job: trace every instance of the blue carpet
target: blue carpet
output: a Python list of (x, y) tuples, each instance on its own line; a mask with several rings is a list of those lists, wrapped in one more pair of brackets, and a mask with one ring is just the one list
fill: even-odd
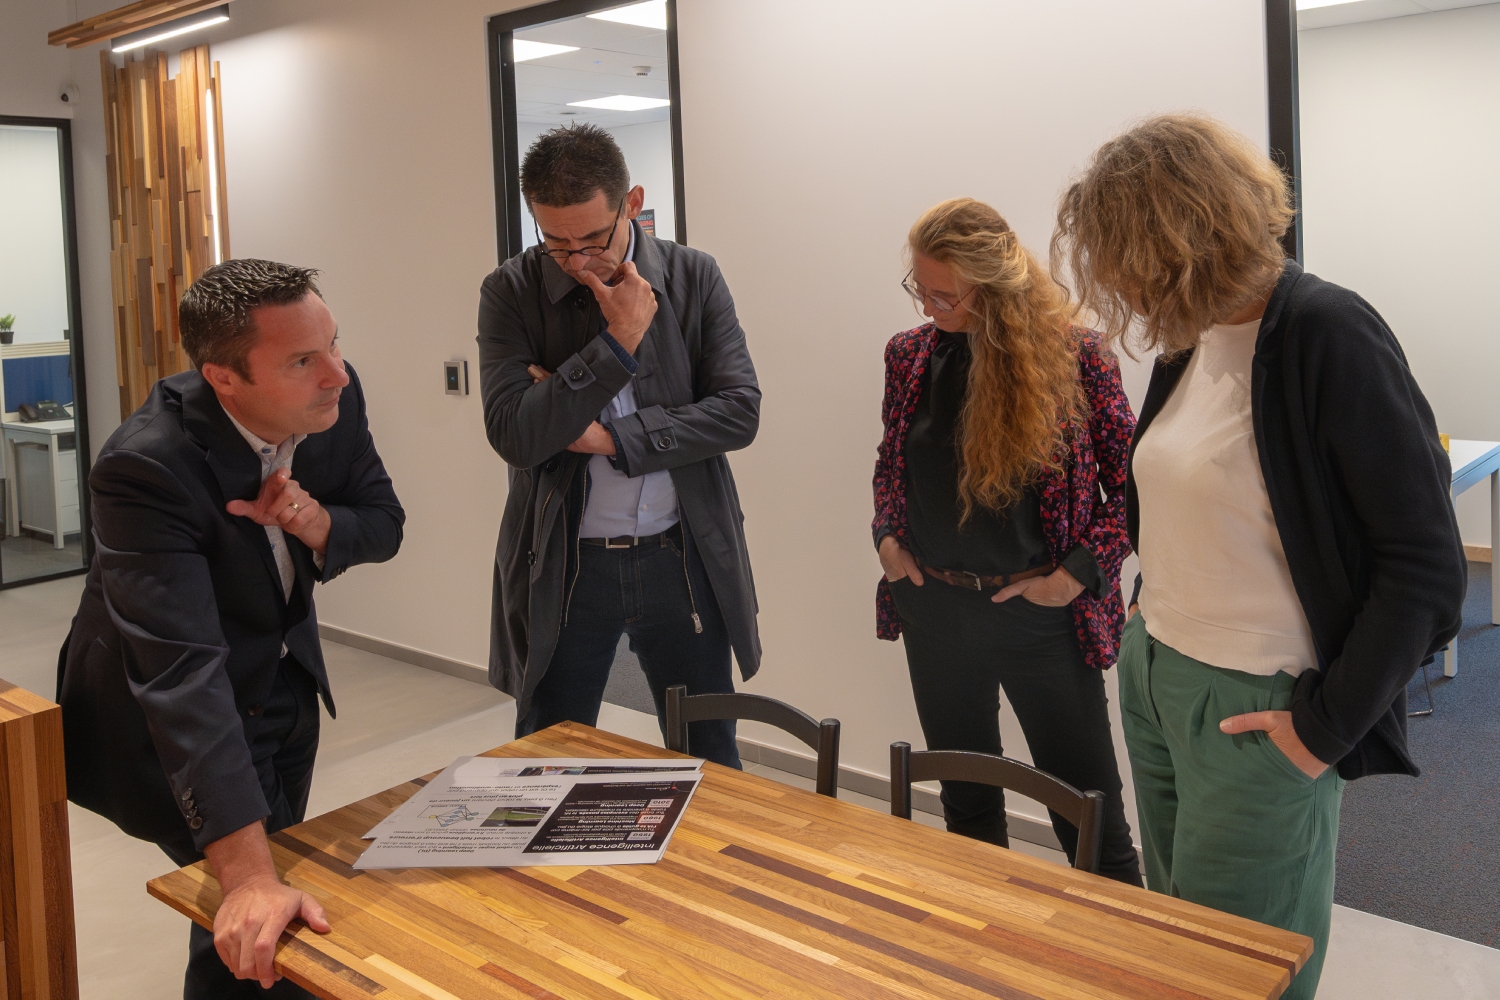
[[(1500, 946), (1500, 628), (1490, 624), (1489, 565), (1471, 564), (1456, 678), (1443, 679), (1439, 661), (1428, 667), (1436, 713), (1409, 720), (1410, 747), (1422, 776), (1376, 776), (1349, 783), (1343, 801), (1335, 898), (1339, 904), (1492, 947)], [(1407, 690), (1413, 709), (1426, 707), (1426, 694), (1418, 676)]]

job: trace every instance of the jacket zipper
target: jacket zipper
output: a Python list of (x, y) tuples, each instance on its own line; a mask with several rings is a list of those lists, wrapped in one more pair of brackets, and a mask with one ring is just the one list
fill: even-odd
[(695, 634), (701, 634), (703, 630), (700, 616), (696, 608), (696, 604), (687, 564), (687, 550), (689, 542), (688, 530), (682, 517), (680, 497), (676, 497), (676, 504), (678, 519), (678, 524), (682, 526), (683, 542), (682, 559), (684, 576), (690, 600), (690, 610), (695, 629)]
[(559, 630), (568, 624), (571, 601), (578, 577), (581, 572), (581, 528), (586, 512), (590, 489), (590, 479), (588, 473), (588, 463), (585, 461), (583, 471), (584, 480), (583, 487), (583, 495), (580, 513), (579, 533), (575, 538), (575, 573), (573, 579), (569, 582), (562, 620)]

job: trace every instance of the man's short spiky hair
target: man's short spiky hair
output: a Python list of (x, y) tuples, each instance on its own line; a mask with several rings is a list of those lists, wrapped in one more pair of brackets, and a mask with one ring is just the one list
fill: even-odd
[(179, 326), (183, 347), (198, 369), (210, 363), (226, 367), (250, 381), (247, 358), (254, 341), (255, 328), (249, 313), (257, 306), (293, 304), (309, 294), (322, 295), (314, 281), (318, 270), (258, 259), (233, 259), (207, 268), (186, 292), (179, 306)]
[(574, 123), (552, 129), (541, 136), (529, 147), (521, 169), (521, 189), (527, 203), (553, 207), (564, 207), (590, 202), (601, 189), (611, 207), (618, 206), (629, 189), (629, 174), (623, 154), (612, 135), (598, 126), (586, 123)]

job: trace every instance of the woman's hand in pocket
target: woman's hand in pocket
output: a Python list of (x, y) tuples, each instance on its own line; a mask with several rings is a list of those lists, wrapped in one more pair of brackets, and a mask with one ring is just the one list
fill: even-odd
[(998, 591), (991, 599), (997, 604), (1018, 596), (1037, 605), (1052, 607), (1068, 606), (1083, 590), (1083, 585), (1065, 569), (1060, 567), (1047, 576), (1032, 577), (1012, 584)]
[(1314, 780), (1320, 777), (1329, 766), (1310, 752), (1296, 734), (1290, 711), (1263, 711), (1234, 716), (1222, 720), (1219, 727), (1224, 733), (1233, 735), (1255, 730), (1264, 730), (1279, 750), (1300, 770)]
[(903, 579), (909, 579), (915, 586), (923, 586), (924, 578), (912, 553), (901, 546), (894, 535), (886, 535), (881, 541), (878, 551), (881, 564), (888, 581), (894, 582)]

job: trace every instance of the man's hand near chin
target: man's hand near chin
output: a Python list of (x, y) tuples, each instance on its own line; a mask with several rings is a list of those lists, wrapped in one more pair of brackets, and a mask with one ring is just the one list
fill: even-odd
[(214, 921), (214, 943), (219, 956), (238, 979), (256, 979), (267, 990), (282, 976), (274, 970), (275, 948), (289, 921), (300, 918), (317, 933), (327, 933), (331, 929), (321, 904), (312, 896), (283, 884), (278, 879), (262, 824), (258, 821), (207, 845), (205, 852), (225, 894)]

